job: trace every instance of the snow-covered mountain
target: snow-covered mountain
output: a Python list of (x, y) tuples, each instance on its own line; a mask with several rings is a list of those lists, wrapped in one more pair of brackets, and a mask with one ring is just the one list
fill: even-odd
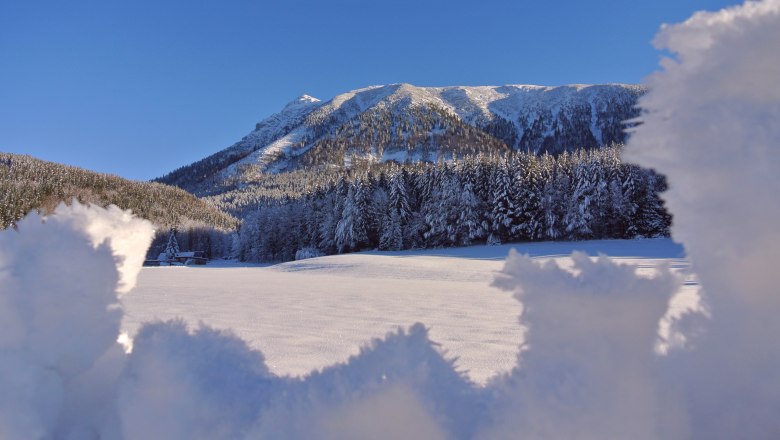
[(593, 148), (624, 140), (624, 121), (637, 116), (636, 101), (646, 91), (642, 86), (618, 84), (602, 85), (572, 85), (556, 87), (521, 85), (466, 87), (416, 87), (406, 83), (364, 88), (341, 94), (326, 102), (304, 95), (287, 104), (281, 111), (258, 123), (253, 131), (233, 145), (200, 161), (181, 168), (159, 179), (162, 182), (176, 185), (200, 195), (213, 194), (252, 178), (253, 173), (278, 173), (311, 166), (344, 166), (355, 160), (386, 161), (430, 161), (469, 154), (502, 152), (511, 149), (541, 153), (555, 153), (582, 148)]

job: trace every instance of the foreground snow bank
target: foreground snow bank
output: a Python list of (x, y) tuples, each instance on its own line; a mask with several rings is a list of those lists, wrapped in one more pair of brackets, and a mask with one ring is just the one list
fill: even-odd
[(659, 322), (666, 312), (671, 298), (681, 285), (681, 279), (664, 266), (653, 279), (639, 276), (634, 266), (620, 265), (603, 256), (593, 261), (584, 253), (575, 252), (572, 256), (574, 266), (567, 270), (552, 261), (540, 264), (528, 257), (511, 252), (504, 270), (495, 283), (500, 287), (515, 292), (515, 297), (525, 306), (520, 321), (529, 327), (524, 349), (520, 354), (517, 368), (503, 391), (507, 396), (496, 407), (497, 426), (488, 428), (500, 438), (511, 438), (522, 432), (523, 438), (629, 438), (633, 439), (678, 438), (680, 430), (671, 423), (680, 408), (675, 408), (666, 394), (653, 347), (657, 340)]
[(780, 359), (776, 337), (780, 332), (780, 299), (776, 263), (780, 241), (777, 223), (780, 213), (780, 91), (776, 84), (780, 74), (780, 0), (753, 2), (716, 13), (698, 13), (684, 23), (663, 28), (655, 42), (657, 46), (675, 53), (677, 58), (664, 60), (665, 70), (649, 78), (650, 91), (639, 103), (646, 111), (626, 150), (632, 160), (667, 174), (670, 190), (663, 196), (674, 216), (673, 237), (684, 244), (701, 284), (713, 320), (703, 323), (691, 318), (681, 322), (693, 336), (694, 351), (676, 356), (670, 361), (683, 388), (696, 438), (779, 438), (780, 384), (777, 375)]
[[(206, 327), (189, 330), (179, 321), (149, 323), (140, 328), (129, 354), (116, 342), (121, 318), (120, 295), (131, 285), (140, 266), (143, 246), (151, 235), (150, 225), (116, 209), (64, 207), (44, 221), (34, 215), (19, 223), (19, 230), (2, 232), (2, 270), (3, 332), (0, 437), (12, 439), (43, 438), (168, 439), (217, 438), (436, 438), (513, 437), (518, 429), (537, 436), (566, 435), (586, 429), (601, 436), (642, 436), (669, 407), (658, 405), (662, 383), (657, 377), (652, 347), (669, 297), (681, 282), (667, 270), (655, 278), (639, 277), (634, 266), (616, 264), (605, 257), (593, 262), (583, 254), (573, 255), (574, 267), (562, 270), (553, 261), (541, 267), (527, 257), (511, 256), (499, 285), (516, 293), (525, 306), (522, 322), (532, 329), (517, 369), (485, 387), (475, 385), (429, 340), (427, 330), (419, 324), (375, 340), (347, 361), (297, 379), (271, 374), (263, 355), (232, 334)], [(633, 395), (634, 405), (619, 404), (628, 383), (645, 393)], [(568, 424), (555, 421), (565, 415)], [(623, 423), (613, 423), (615, 413)]]
[(116, 343), (122, 315), (117, 296), (133, 288), (153, 231), (150, 224), (114, 207), (107, 210), (90, 208), (75, 204), (72, 208), (61, 205), (45, 223), (35, 214), (18, 223), (18, 232), (6, 231), (0, 234), (0, 439), (32, 439), (95, 428), (107, 416), (103, 403), (113, 392), (113, 385), (107, 376), (118, 374), (117, 362), (121, 362), (123, 354)]
[(778, 213), (780, 150), (780, 96), (773, 83), (780, 75), (780, 1), (772, 0), (694, 17), (685, 24), (664, 28), (657, 42), (680, 56), (651, 80), (651, 91), (644, 100), (644, 121), (628, 145), (634, 159), (669, 175), (668, 199), (676, 220), (673, 233), (685, 243), (703, 285), (712, 318), (684, 316), (672, 325), (687, 336), (688, 346), (659, 355), (655, 348), (659, 323), (682, 280), (666, 269), (649, 278), (605, 258), (594, 260), (575, 254), (572, 268), (539, 263), (513, 254), (496, 283), (524, 303), (520, 323), (529, 329), (515, 370), (484, 387), (477, 387), (454, 369), (419, 325), (374, 341), (346, 362), (296, 380), (270, 373), (262, 354), (229, 333), (204, 327), (192, 331), (177, 321), (143, 325), (129, 354), (116, 343), (122, 311), (118, 297), (131, 289), (152, 230), (149, 225), (115, 209), (64, 207), (43, 222), (35, 215), (19, 223), (18, 231), (0, 232), (0, 439), (58, 438), (146, 439), (293, 438), (776, 438), (780, 435), (780, 382), (777, 378), (780, 356), (774, 338), (780, 328), (775, 319), (780, 309), (773, 258), (780, 243), (774, 222)]

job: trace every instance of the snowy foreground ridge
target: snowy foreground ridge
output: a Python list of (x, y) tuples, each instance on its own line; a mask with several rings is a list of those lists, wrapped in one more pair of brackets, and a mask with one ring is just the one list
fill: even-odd
[(685, 23), (663, 28), (655, 43), (677, 55), (649, 80), (650, 92), (642, 99), (643, 119), (626, 149), (632, 160), (668, 175), (670, 189), (665, 196), (675, 218), (673, 235), (684, 243), (702, 287), (708, 313), (684, 315), (672, 325), (686, 342), (662, 356), (654, 350), (658, 323), (683, 280), (669, 269), (659, 269), (653, 277), (640, 276), (634, 267), (572, 254), (573, 269), (512, 254), (494, 284), (513, 293), (523, 306), (520, 323), (528, 328), (515, 370), (485, 386), (477, 386), (456, 371), (428, 339), (427, 330), (419, 324), (376, 341), (348, 361), (297, 380), (270, 373), (262, 354), (234, 336), (206, 327), (188, 331), (181, 322), (150, 323), (140, 329), (129, 354), (116, 342), (122, 317), (121, 295), (131, 295), (152, 230), (149, 224), (117, 209), (61, 208), (44, 222), (34, 215), (18, 223), (18, 230), (0, 232), (0, 439), (192, 439), (317, 438), (332, 439), (543, 438), (645, 439), (780, 438), (780, 350), (775, 339), (780, 331), (780, 279), (774, 266), (780, 244), (776, 221), (780, 216), (780, 125), (780, 90), (775, 85), (780, 73), (780, 0), (771, 0), (695, 16)]

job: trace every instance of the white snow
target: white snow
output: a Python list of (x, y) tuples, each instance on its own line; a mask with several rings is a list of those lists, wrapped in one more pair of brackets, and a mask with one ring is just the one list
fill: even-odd
[(610, 255), (623, 264), (637, 265), (642, 273), (650, 277), (660, 264), (670, 264), (690, 278), (685, 294), (675, 303), (674, 314), (696, 303), (695, 285), (679, 246), (666, 239), (646, 240), (611, 240), (568, 243), (541, 243), (417, 251), (358, 253), (315, 258), (264, 267), (147, 267), (142, 270), (137, 289), (122, 300), (125, 310), (123, 329), (132, 336), (143, 322), (181, 318), (194, 327), (200, 322), (216, 328), (232, 330), (252, 347), (262, 351), (272, 372), (281, 375), (300, 375), (345, 360), (370, 339), (383, 336), (389, 331), (421, 322), (430, 329), (430, 337), (442, 347), (473, 380), (483, 384), (492, 376), (509, 371), (515, 364), (523, 332), (517, 321), (521, 308), (519, 303), (490, 284), (503, 266), (506, 255), (514, 248), (541, 261), (554, 260), (569, 268), (572, 250), (583, 250), (595, 257), (599, 253)]
[(71, 208), (61, 204), (45, 223), (34, 213), (18, 223), (18, 231), (10, 230), (0, 232), (0, 438), (5, 440), (49, 438), (56, 432), (82, 439), (85, 427), (95, 427), (104, 421), (106, 411), (104, 403), (114, 392), (112, 380), (121, 368), (121, 351), (116, 343), (121, 319), (118, 297), (132, 288), (153, 234), (152, 225), (112, 206), (108, 210), (84, 207), (74, 202)]
[[(478, 434), (517, 432), (514, 426), (503, 427), (505, 410), (516, 405), (514, 384), (528, 356), (516, 352), (524, 337), (517, 315), (533, 317), (504, 292), (488, 287), (497, 269), (506, 276), (500, 287), (512, 291), (519, 269), (528, 273), (519, 279), (542, 286), (550, 284), (535, 275), (535, 265), (546, 261), (575, 283), (598, 276), (606, 286), (617, 276), (646, 290), (671, 295), (678, 286), (659, 262), (667, 261), (685, 273), (679, 247), (666, 240), (539, 243), (520, 247), (535, 257), (522, 270), (517, 257), (501, 269), (508, 245), (418, 252), (368, 253), (316, 258), (266, 267), (144, 268), (138, 284), (128, 295), (118, 296), (132, 281), (119, 275), (138, 273), (144, 248), (152, 237), (150, 225), (116, 209), (84, 208), (76, 204), (73, 208), (61, 208), (43, 224), (35, 214), (19, 223), (19, 230), (0, 233), (0, 437), (12, 440), (32, 438), (91, 438), (114, 439), (159, 438), (379, 438), (471, 438)], [(591, 311), (576, 320), (580, 335), (589, 335), (589, 329), (608, 329), (614, 317), (627, 326), (622, 311), (640, 309), (629, 294), (623, 301), (620, 280), (606, 292), (616, 305), (605, 308), (613, 318), (598, 321), (599, 304), (580, 299)], [(641, 353), (649, 359), (666, 299), (654, 293), (655, 312), (645, 313), (644, 344), (634, 344), (631, 330), (618, 332), (611, 338), (623, 348), (613, 353)], [(599, 432), (633, 432), (649, 423), (632, 405), (619, 429), (601, 425)], [(618, 266), (603, 258), (585, 265), (582, 256), (564, 257), (575, 247), (590, 253), (609, 251), (624, 264)], [(615, 388), (600, 388), (605, 376), (599, 372), (586, 382), (602, 400), (615, 396)], [(655, 383), (651, 377), (637, 369), (636, 383)], [(604, 344), (590, 343), (577, 352), (582, 356)], [(250, 349), (231, 329), (268, 353)], [(554, 418), (555, 412), (540, 404), (532, 408)], [(555, 376), (555, 368), (539, 377), (542, 385)], [(533, 343), (530, 353), (555, 353)], [(457, 373), (456, 369), (483, 383), (481, 388)], [(613, 405), (593, 408), (599, 418)], [(555, 329), (545, 337), (559, 338), (566, 334)], [(546, 372), (549, 361), (531, 364)], [(176, 320), (138, 324), (158, 317)], [(654, 402), (650, 393), (636, 402)], [(307, 374), (298, 380), (281, 375)], [(644, 274), (634, 275), (637, 262)], [(381, 423), (392, 415), (395, 424)], [(495, 373), (506, 373), (484, 384)], [(566, 424), (570, 432), (580, 425)], [(409, 330), (393, 330), (398, 324)]]
[(696, 353), (675, 365), (684, 386), (695, 438), (778, 438), (780, 431), (776, 416), (780, 410), (780, 382), (776, 373), (780, 360), (776, 338), (780, 331), (779, 273), (774, 266), (780, 245), (777, 220), (780, 216), (780, 90), (777, 86), (780, 70), (780, 0), (753, 2), (714, 13), (698, 13), (684, 23), (663, 27), (654, 44), (671, 52), (675, 58), (662, 60), (664, 70), (648, 78), (650, 92), (639, 101), (645, 112), (627, 147), (628, 158), (644, 166), (653, 167), (667, 175), (670, 188), (663, 196), (674, 216), (672, 235), (684, 243), (701, 282), (705, 306), (711, 311), (712, 320), (686, 322)]
[(319, 103), (321, 101), (316, 98), (309, 95), (304, 94), (295, 99), (296, 100), (291, 101), (284, 107), (283, 112), (287, 112), (294, 109), (309, 108), (313, 104)]

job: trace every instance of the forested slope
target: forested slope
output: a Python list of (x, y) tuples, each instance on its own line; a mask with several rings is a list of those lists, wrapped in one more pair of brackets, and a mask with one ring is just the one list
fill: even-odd
[(113, 204), (123, 209), (130, 209), (137, 215), (150, 221), (161, 228), (213, 228), (226, 231), (234, 229), (239, 223), (235, 218), (222, 212), (181, 189), (160, 183), (134, 181), (108, 174), (98, 173), (75, 167), (40, 160), (27, 155), (0, 153), (0, 228), (8, 228), (30, 211), (37, 210), (43, 213), (50, 213), (61, 201), (69, 202), (75, 198), (81, 202), (105, 206)]
[(210, 198), (210, 202), (243, 218), (239, 236), (238, 256), (244, 260), (275, 261), (376, 248), (390, 250), (531, 241), (653, 237), (668, 235), (671, 220), (658, 194), (667, 188), (664, 176), (620, 161), (620, 145), (559, 155), (519, 153), (487, 156), (467, 156), (464, 160), (406, 164), (365, 164), (338, 172), (321, 173), (313, 171), (269, 175), (257, 185)]

